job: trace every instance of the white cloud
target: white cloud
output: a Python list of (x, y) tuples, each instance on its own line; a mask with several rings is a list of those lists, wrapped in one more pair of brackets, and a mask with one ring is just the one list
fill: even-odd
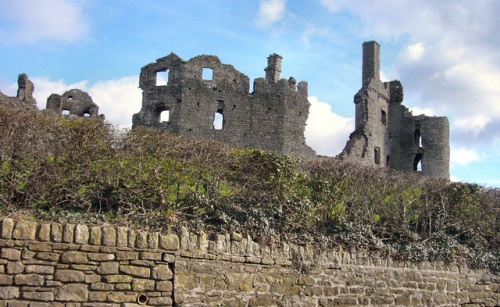
[(7, 43), (29, 43), (44, 40), (59, 40), (67, 42), (72, 42), (80, 39), (85, 36), (88, 30), (88, 24), (81, 6), (73, 1), (65, 0), (2, 0), (0, 3), (0, 16), (4, 22), (0, 31), (0, 42)]
[(46, 78), (32, 78), (35, 88), (34, 97), (36, 98), (39, 109), (45, 109), (48, 96), (53, 93), (62, 95), (65, 91), (76, 88), (88, 92), (94, 101), (99, 107), (99, 113), (104, 114), (109, 122), (120, 127), (131, 127), (132, 123), (132, 115), (140, 111), (142, 98), (141, 91), (138, 87), (138, 77), (125, 77), (112, 80), (98, 81), (90, 86), (87, 81), (82, 81), (70, 84), (66, 84), (64, 80), (52, 81)]
[(320, 0), (320, 3), (327, 8), (327, 10), (331, 12), (335, 12), (341, 9), (341, 5), (338, 0)]
[(411, 107), (410, 110), (414, 116), (419, 115), (435, 116), (435, 110), (429, 107), (425, 108), (415, 107)]
[(482, 132), (491, 120), (491, 119), (484, 115), (479, 114), (469, 117), (459, 118), (454, 121), (453, 127), (459, 131), (471, 134), (475, 137)]
[(330, 105), (324, 102), (319, 101), (317, 97), (312, 96), (308, 98), (310, 103), (311, 103), (309, 116), (306, 124), (305, 135), (307, 144), (313, 148), (319, 155), (334, 156), (340, 153), (344, 148), (350, 133), (354, 131), (354, 119), (341, 117), (332, 111)]
[(259, 26), (267, 27), (280, 20), (284, 17), (286, 9), (285, 4), (286, 0), (261, 0), (260, 2), (257, 22)]
[(451, 161), (452, 168), (457, 165), (461, 166), (465, 166), (471, 163), (476, 161), (480, 161), (481, 158), (479, 154), (476, 150), (472, 149), (462, 148), (455, 148), (451, 150), (450, 163)]
[(406, 60), (413, 61), (417, 61), (421, 60), (424, 55), (425, 51), (425, 48), (423, 42), (418, 42), (418, 43), (407, 46), (405, 50), (404, 49), (403, 54)]

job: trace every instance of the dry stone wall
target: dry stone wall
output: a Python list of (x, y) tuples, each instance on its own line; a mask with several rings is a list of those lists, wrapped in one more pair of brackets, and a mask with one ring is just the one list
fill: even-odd
[(497, 306), (499, 302), (499, 277), (482, 271), (469, 269), (463, 265), (425, 262), (411, 263), (394, 261), (390, 258), (365, 254), (361, 252), (352, 253), (341, 249), (317, 250), (310, 244), (297, 245), (271, 241), (265, 244), (260, 244), (238, 233), (209, 236), (202, 232), (194, 233), (182, 227), (178, 233), (164, 234), (131, 230), (123, 227), (81, 225), (19, 221), (7, 218), (1, 222), (0, 255), (0, 306), (112, 306), (305, 306), (409, 306)]

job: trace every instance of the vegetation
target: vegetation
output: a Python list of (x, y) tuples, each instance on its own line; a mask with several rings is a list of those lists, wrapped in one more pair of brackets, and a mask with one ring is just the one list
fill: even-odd
[(0, 215), (5, 216), (19, 216), (79, 223), (113, 223), (159, 231), (164, 231), (184, 225), (210, 232), (235, 230), (249, 234), (256, 239), (275, 236), (292, 241), (308, 240), (319, 244), (338, 245), (387, 252), (399, 259), (418, 260), (467, 260), (473, 267), (485, 267), (500, 273), (500, 190), (467, 183), (455, 183), (414, 174), (404, 174), (386, 169), (356, 166), (329, 157), (305, 161), (292, 157), (250, 149), (235, 148), (224, 144), (185, 137), (144, 128), (123, 132), (98, 119), (57, 117), (41, 112), (0, 109)]

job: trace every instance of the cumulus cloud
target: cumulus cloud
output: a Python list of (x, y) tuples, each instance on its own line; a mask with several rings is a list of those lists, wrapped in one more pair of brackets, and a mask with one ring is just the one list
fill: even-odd
[(138, 87), (138, 77), (134, 76), (132, 77), (127, 77), (111, 80), (98, 81), (93, 84), (89, 85), (87, 81), (82, 81), (70, 84), (68, 84), (63, 80), (52, 81), (46, 78), (35, 77), (32, 79), (35, 85), (34, 97), (36, 98), (39, 109), (45, 109), (48, 96), (53, 93), (62, 94), (66, 91), (75, 88), (88, 92), (92, 99), (99, 107), (99, 113), (105, 115), (107, 120), (112, 124), (125, 128), (131, 127), (132, 123), (132, 115), (140, 110), (142, 98), (141, 91)]
[(344, 148), (350, 133), (354, 131), (354, 119), (340, 116), (333, 112), (330, 105), (324, 102), (319, 101), (317, 97), (313, 96), (308, 98), (311, 104), (309, 117), (306, 123), (305, 135), (307, 144), (313, 148), (319, 155), (334, 156), (340, 153)]
[(459, 166), (464, 166), (476, 161), (478, 161), (481, 159), (480, 155), (475, 149), (461, 148), (453, 148), (451, 151), (450, 161), (451, 165), (452, 168), (458, 165)]
[(286, 9), (285, 4), (286, 0), (261, 0), (260, 2), (257, 22), (259, 26), (267, 27), (280, 20), (284, 17)]
[(4, 0), (0, 2), (0, 17), (4, 20), (0, 25), (0, 42), (5, 43), (29, 43), (44, 40), (56, 40), (68, 42), (73, 42), (85, 36), (88, 30), (88, 24), (83, 12), (82, 8), (77, 2), (66, 0)]

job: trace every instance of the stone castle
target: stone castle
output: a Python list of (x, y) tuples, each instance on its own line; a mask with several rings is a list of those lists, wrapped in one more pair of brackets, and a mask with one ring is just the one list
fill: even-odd
[[(239, 146), (254, 148), (312, 159), (317, 155), (305, 142), (304, 131), (309, 113), (308, 86), (306, 81), (297, 82), (295, 78), (281, 79), (282, 56), (275, 54), (269, 56), (264, 78), (254, 79), (253, 92), (249, 92), (250, 86), (249, 77), (238, 71), (231, 65), (223, 64), (217, 56), (201, 55), (185, 61), (175, 54), (171, 54), (141, 68), (140, 84), (143, 94), (141, 111), (133, 115), (133, 127), (147, 126), (185, 135), (216, 140)], [(354, 97), (355, 111), (355, 130), (350, 136), (344, 149), (338, 157), (344, 160), (369, 166), (384, 166), (407, 172), (417, 171), (429, 176), (449, 178), (449, 123), (446, 117), (413, 116), (409, 109), (403, 105), (403, 87), (399, 81), (381, 82), (380, 77), (380, 45), (374, 41), (363, 43), (362, 87)], [(87, 93), (74, 89), (61, 95), (53, 94), (47, 99), (47, 109), (60, 114), (64, 112), (78, 116), (98, 116), (98, 107)], [(34, 86), (23, 73), (19, 78), (19, 88), (17, 97), (8, 97), (0, 93), (0, 105), (36, 110), (36, 103), (32, 95)]]

